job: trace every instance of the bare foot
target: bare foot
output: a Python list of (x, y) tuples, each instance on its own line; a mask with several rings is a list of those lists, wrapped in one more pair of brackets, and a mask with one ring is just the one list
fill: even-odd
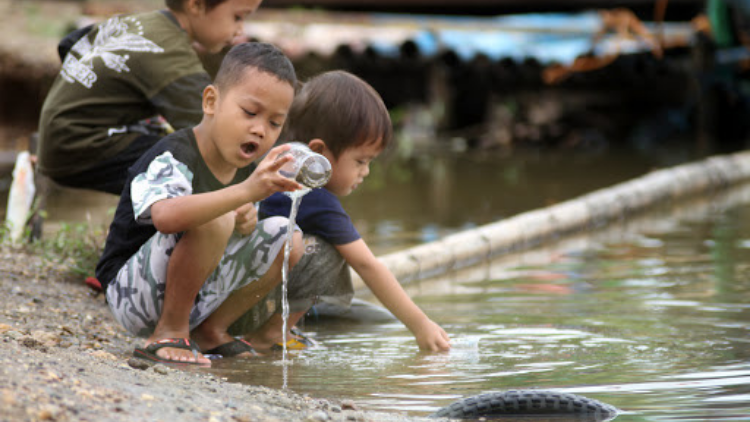
[(271, 348), (276, 344), (282, 342), (280, 334), (277, 341), (276, 336), (272, 337), (268, 337), (263, 335), (259, 335), (262, 333), (255, 332), (243, 336), (245, 340), (249, 341), (253, 346), (256, 350), (262, 353), (267, 353), (271, 352)]
[[(256, 350), (265, 353), (270, 351), (274, 345), (283, 345), (283, 338), (282, 331), (284, 323), (281, 313), (274, 313), (264, 325), (257, 330), (244, 336), (245, 339), (252, 343)], [(294, 335), (289, 331), (300, 318), (304, 315), (306, 311), (299, 311), (289, 315), (287, 323), (287, 328), (286, 339), (288, 343), (291, 340), (302, 340)]]
[[(252, 343), (255, 349), (263, 353), (267, 353), (273, 350), (272, 347), (279, 351), (278, 347), (282, 347), (284, 340), (280, 332), (265, 332), (260, 330), (243, 336), (246, 340)], [(307, 341), (287, 331), (286, 339), (287, 343), (287, 348), (290, 350), (300, 350), (308, 347)]]

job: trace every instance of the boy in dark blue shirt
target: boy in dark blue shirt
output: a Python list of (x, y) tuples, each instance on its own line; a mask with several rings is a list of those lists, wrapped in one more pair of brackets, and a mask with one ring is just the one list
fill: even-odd
[[(279, 139), (283, 142), (296, 141), (306, 143), (314, 151), (325, 156), (332, 164), (332, 176), (325, 188), (313, 190), (302, 199), (296, 222), (305, 234), (306, 239), (305, 256), (301, 259), (295, 276), (302, 278), (293, 283), (306, 286), (321, 286), (320, 274), (305, 269), (317, 266), (320, 260), (330, 260), (330, 253), (322, 252), (331, 245), (344, 261), (337, 274), (348, 272), (347, 263), (355, 270), (379, 300), (413, 333), (420, 348), (433, 351), (450, 349), (450, 340), (445, 331), (425, 315), (409, 297), (389, 269), (376, 258), (359, 234), (337, 197), (348, 195), (360, 185), (369, 173), (369, 165), (392, 141), (392, 128), (388, 111), (377, 92), (360, 78), (344, 71), (333, 71), (321, 74), (306, 82), (295, 98), (289, 112), (286, 125)], [(259, 212), (260, 218), (289, 215), (291, 200), (283, 194), (274, 194), (262, 202)], [(306, 311), (304, 301), (291, 309), (299, 314)], [(252, 335), (249, 340), (255, 345), (267, 343), (262, 339)], [(330, 288), (340, 291), (340, 286), (322, 286), (324, 290)], [(315, 259), (305, 259), (315, 253)]]

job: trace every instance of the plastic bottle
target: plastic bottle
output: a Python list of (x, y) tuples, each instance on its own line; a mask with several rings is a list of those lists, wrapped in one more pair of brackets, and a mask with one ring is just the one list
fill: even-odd
[(307, 187), (312, 188), (322, 187), (327, 183), (331, 176), (331, 167), (330, 163), (324, 156), (314, 152), (305, 144), (297, 142), (288, 143), (291, 147), (288, 151), (281, 154), (279, 158), (291, 154), (295, 159), (287, 163), (280, 169), (280, 173), (284, 176), (293, 179)]
[(34, 174), (29, 154), (26, 150), (18, 154), (13, 172), (13, 181), (10, 188), (5, 223), (9, 230), (9, 235), (12, 242), (16, 242), (20, 240), (24, 232), (25, 226), (34, 198), (35, 191)]

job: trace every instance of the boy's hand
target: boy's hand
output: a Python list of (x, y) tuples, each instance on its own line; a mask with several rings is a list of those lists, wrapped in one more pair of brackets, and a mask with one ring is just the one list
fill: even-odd
[(252, 233), (257, 223), (257, 209), (252, 202), (235, 209), (235, 231), (243, 235), (248, 235)]
[(253, 189), (254, 193), (252, 200), (257, 201), (264, 199), (276, 192), (291, 192), (302, 188), (303, 186), (297, 182), (281, 175), (279, 171), (286, 163), (294, 159), (290, 154), (280, 158), (279, 155), (290, 149), (289, 145), (281, 145), (270, 150), (266, 157), (259, 163), (257, 167), (244, 183), (249, 189)]
[(417, 331), (415, 335), (416, 340), (420, 349), (423, 350), (436, 352), (439, 351), (448, 351), (451, 347), (449, 336), (440, 326), (431, 320), (427, 320), (426, 324)]

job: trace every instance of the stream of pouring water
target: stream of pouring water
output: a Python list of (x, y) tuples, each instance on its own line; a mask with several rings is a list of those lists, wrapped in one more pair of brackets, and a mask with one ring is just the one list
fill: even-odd
[(282, 339), (283, 347), (281, 364), (283, 368), (283, 389), (287, 388), (288, 375), (287, 370), (288, 363), (286, 359), (287, 357), (287, 329), (289, 313), (289, 306), (287, 294), (287, 290), (289, 275), (289, 260), (291, 249), (296, 217), (302, 197), (308, 193), (310, 189), (305, 188), (292, 192), (285, 192), (292, 200), (288, 222), (287, 235), (287, 239), (284, 251), (284, 257), (282, 269)]

